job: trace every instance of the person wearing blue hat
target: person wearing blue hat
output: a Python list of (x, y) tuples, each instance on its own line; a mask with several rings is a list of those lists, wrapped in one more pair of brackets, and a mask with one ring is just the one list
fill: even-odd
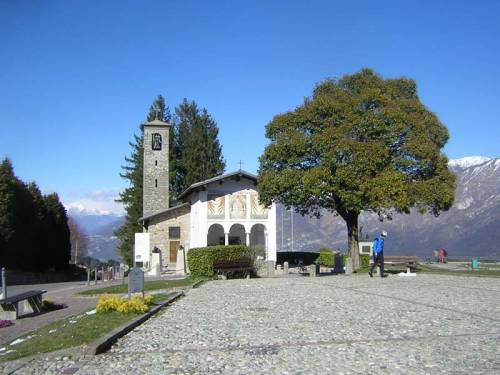
[(373, 277), (373, 271), (378, 264), (380, 271), (380, 276), (385, 278), (384, 269), (384, 258), (383, 254), (384, 248), (384, 241), (387, 236), (387, 232), (384, 230), (382, 230), (380, 236), (374, 239), (373, 246), (373, 262), (370, 269), (369, 273), (370, 277)]

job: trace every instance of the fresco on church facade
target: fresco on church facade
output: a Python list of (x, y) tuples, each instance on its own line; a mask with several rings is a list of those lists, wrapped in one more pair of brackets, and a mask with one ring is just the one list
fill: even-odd
[(223, 195), (219, 194), (208, 194), (208, 219), (224, 219), (225, 215), (225, 200)]
[(254, 193), (256, 194), (251, 194), (250, 199), (251, 197), (251, 219), (267, 219), (268, 217), (268, 209), (264, 206), (260, 204), (258, 194)]
[(247, 210), (246, 205), (246, 195), (242, 194), (231, 194), (229, 198), (230, 198), (229, 208), (230, 210), (230, 219), (245, 219)]

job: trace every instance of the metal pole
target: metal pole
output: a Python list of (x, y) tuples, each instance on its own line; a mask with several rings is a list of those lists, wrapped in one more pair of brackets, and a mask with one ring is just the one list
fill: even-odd
[(90, 274), (91, 272), (89, 267), (87, 267), (87, 286), (91, 285), (90, 284)]
[(98, 267), (94, 268), (95, 285), (97, 285), (98, 281), (98, 273), (97, 268)]
[(293, 212), (294, 214), (293, 208), (293, 204), (291, 207), (291, 250), (293, 253), (294, 249), (294, 221), (293, 216), (294, 218)]
[(284, 206), (282, 206), (281, 213), (281, 251), (283, 251), (284, 247)]

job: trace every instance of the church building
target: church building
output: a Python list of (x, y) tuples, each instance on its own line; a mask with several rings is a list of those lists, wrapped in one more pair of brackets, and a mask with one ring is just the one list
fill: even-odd
[(193, 248), (217, 245), (243, 244), (255, 248), (257, 255), (265, 259), (276, 261), (276, 207), (274, 203), (267, 208), (260, 205), (257, 189), (257, 176), (241, 169), (192, 184), (180, 194), (175, 204), (169, 206), (169, 146), (170, 124), (158, 120), (144, 123), (143, 209), (143, 216), (140, 220), (144, 232), (136, 235), (134, 258), (136, 265), (150, 271), (154, 268), (175, 268), (178, 254), (183, 254)]

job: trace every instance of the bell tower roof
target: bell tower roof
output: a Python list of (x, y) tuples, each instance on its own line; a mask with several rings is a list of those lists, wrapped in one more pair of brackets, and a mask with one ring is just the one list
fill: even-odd
[(148, 122), (146, 122), (142, 125), (155, 126), (165, 126), (170, 127), (171, 125), (171, 124), (164, 122), (158, 119), (153, 120)]

